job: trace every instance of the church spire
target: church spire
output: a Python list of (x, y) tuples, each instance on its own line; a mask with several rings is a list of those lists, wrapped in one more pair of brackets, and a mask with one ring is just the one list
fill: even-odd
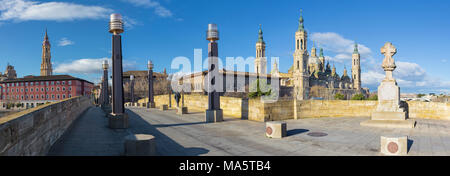
[(47, 41), (48, 41), (48, 40), (47, 27), (45, 31), (45, 36), (44, 40)]
[(49, 41), (48, 38), (47, 28), (45, 31), (45, 35), (44, 40), (42, 46), (42, 58), (40, 74), (42, 76), (48, 76), (53, 75), (52, 71), (53, 71), (52, 67), (51, 58), (51, 54), (50, 50), (51, 46)]
[(300, 13), (299, 24), (298, 31), (304, 31), (304, 26), (303, 22), (304, 22), (302, 14), (302, 9), (300, 9)]
[(263, 36), (262, 28), (261, 27), (261, 23), (259, 26), (258, 38), (258, 42), (263, 43), (264, 43)]
[(358, 50), (358, 45), (355, 41), (354, 47), (354, 51), (353, 54), (358, 54), (359, 53)]

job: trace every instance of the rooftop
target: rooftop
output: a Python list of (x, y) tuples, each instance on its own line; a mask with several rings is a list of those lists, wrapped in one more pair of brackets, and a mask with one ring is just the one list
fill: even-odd
[(21, 82), (40, 81), (54, 81), (71, 80), (77, 80), (87, 82), (93, 84), (93, 83), (80, 78), (75, 77), (68, 75), (60, 75), (42, 76), (34, 76), (30, 75), (22, 78), (12, 79), (1, 81), (0, 82), (1, 83), (6, 83)]

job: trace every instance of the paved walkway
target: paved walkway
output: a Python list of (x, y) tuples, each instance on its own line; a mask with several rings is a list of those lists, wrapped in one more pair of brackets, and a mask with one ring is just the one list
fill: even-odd
[[(294, 120), (287, 120), (288, 137), (281, 139), (269, 139), (264, 136), (265, 123), (229, 118), (225, 118), (225, 122), (215, 123), (204, 123), (204, 114), (199, 112), (181, 116), (175, 114), (175, 110), (161, 111), (156, 109), (134, 108), (126, 109), (130, 116), (130, 128), (126, 130), (112, 130), (107, 127), (107, 120), (100, 108), (91, 108), (85, 115), (75, 122), (74, 127), (65, 134), (53, 147), (48, 155), (122, 155), (123, 149), (123, 138), (128, 134), (144, 133), (154, 135), (157, 140), (157, 154), (162, 155), (175, 155), (179, 156), (190, 155), (233, 155), (330, 155), (379, 155), (380, 136), (396, 134), (408, 135), (410, 150), (408, 155), (450, 155), (450, 121), (418, 119), (415, 129), (393, 129), (362, 127), (358, 124), (369, 118), (321, 118)], [(307, 134), (311, 132), (322, 132), (328, 135), (321, 137), (312, 137)]]

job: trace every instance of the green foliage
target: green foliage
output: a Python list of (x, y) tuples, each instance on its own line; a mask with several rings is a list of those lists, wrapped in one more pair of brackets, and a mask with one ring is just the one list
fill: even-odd
[(17, 103), (16, 106), (17, 107), (22, 107), (22, 104), (21, 103)]
[(338, 93), (336, 93), (334, 97), (336, 101), (337, 100), (344, 100), (345, 98), (346, 97), (342, 94)]
[[(271, 95), (271, 91), (270, 87), (266, 82), (266, 80), (262, 79), (264, 80), (257, 79), (256, 81), (252, 82), (252, 83), (249, 88), (250, 89), (249, 98), (256, 98), (258, 97)], [(268, 90), (265, 92), (263, 92), (263, 90)]]
[(378, 96), (375, 94), (371, 96), (367, 99), (370, 100), (374, 101), (378, 100)]
[(419, 98), (421, 98), (426, 95), (424, 94), (417, 94), (418, 99)]
[(350, 99), (353, 100), (365, 100), (366, 99), (364, 95), (359, 93), (360, 94), (356, 94)]

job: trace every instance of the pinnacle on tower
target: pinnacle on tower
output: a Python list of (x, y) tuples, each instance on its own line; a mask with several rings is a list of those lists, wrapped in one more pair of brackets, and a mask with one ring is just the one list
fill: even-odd
[(358, 45), (355, 41), (354, 47), (354, 51), (353, 54), (359, 54), (358, 49)]
[(299, 24), (298, 31), (304, 31), (304, 26), (303, 22), (304, 22), (302, 14), (302, 9), (300, 9), (300, 13)]
[(48, 40), (47, 29), (46, 27), (45, 36), (45, 40), (47, 41)]
[(263, 36), (262, 28), (261, 27), (261, 23), (259, 26), (259, 33), (258, 38), (258, 42), (263, 43), (264, 43)]

